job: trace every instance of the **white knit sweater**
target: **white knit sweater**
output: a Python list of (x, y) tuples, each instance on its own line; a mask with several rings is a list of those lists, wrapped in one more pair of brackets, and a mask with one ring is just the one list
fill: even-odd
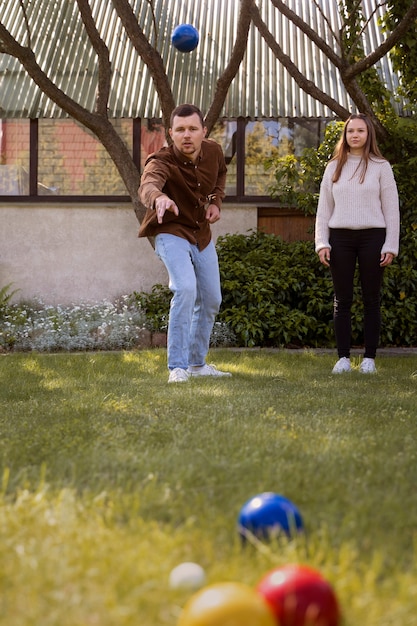
[(337, 182), (333, 184), (332, 179), (336, 167), (337, 161), (330, 161), (327, 166), (321, 183), (315, 230), (315, 246), (316, 252), (325, 247), (329, 247), (329, 228), (342, 228), (356, 230), (375, 228), (386, 228), (386, 237), (381, 253), (389, 252), (397, 256), (399, 245), (399, 231), (400, 223), (398, 193), (396, 184), (391, 166), (388, 161), (374, 157), (369, 160), (364, 182), (359, 182), (362, 166), (361, 157), (349, 154), (348, 159)]

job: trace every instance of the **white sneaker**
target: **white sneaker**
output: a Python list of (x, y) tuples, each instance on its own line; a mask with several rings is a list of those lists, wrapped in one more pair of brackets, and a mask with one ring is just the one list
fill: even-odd
[(214, 365), (206, 364), (200, 367), (190, 366), (187, 371), (188, 374), (194, 377), (199, 376), (224, 377), (231, 377), (232, 375), (231, 373), (218, 370)]
[(174, 383), (187, 382), (189, 379), (190, 375), (186, 370), (178, 367), (171, 370), (169, 376), (168, 383)]
[(349, 357), (343, 357), (338, 360), (333, 368), (332, 373), (335, 374), (339, 374), (352, 371), (351, 370), (351, 366)]
[(369, 374), (376, 373), (377, 371), (375, 365), (375, 360), (372, 358), (364, 358), (360, 366), (359, 371), (364, 374)]

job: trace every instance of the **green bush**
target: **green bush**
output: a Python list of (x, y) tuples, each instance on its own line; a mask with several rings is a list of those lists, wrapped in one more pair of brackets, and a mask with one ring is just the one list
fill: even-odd
[(306, 215), (312, 215), (316, 213), (321, 180), (328, 162), (331, 157), (343, 127), (343, 122), (329, 122), (326, 127), (323, 141), (318, 148), (305, 148), (299, 157), (292, 154), (284, 156), (265, 159), (265, 169), (273, 171), (274, 182), (270, 186), (268, 190), (270, 196), (278, 201), (281, 205), (294, 206), (298, 208)]
[(139, 309), (143, 311), (146, 317), (146, 327), (153, 332), (166, 332), (168, 325), (169, 310), (172, 293), (168, 286), (160, 284), (155, 284), (152, 288), (151, 293), (143, 292), (133, 292), (130, 298), (131, 303), (136, 305)]
[[(151, 292), (134, 292), (130, 297), (130, 302), (143, 312), (146, 320), (145, 325), (151, 332), (167, 332), (169, 316), (170, 305), (172, 293), (168, 286), (160, 284), (155, 284), (152, 288)], [(215, 347), (226, 347), (236, 345), (236, 337), (230, 325), (220, 321), (216, 321), (212, 330), (210, 341), (210, 346)]]
[(309, 345), (314, 346), (326, 344), (332, 341), (331, 314), (331, 283), (327, 272), (321, 266), (310, 242), (286, 243), (276, 236), (258, 232), (247, 235), (227, 235), (217, 239), (223, 296), (220, 318), (231, 326), (241, 346)]
[[(326, 347), (334, 346), (333, 323), (333, 289), (329, 270), (320, 264), (311, 242), (300, 242), (288, 243), (273, 235), (253, 231), (247, 235), (227, 235), (218, 239), (217, 244), (222, 282), (223, 300), (219, 318), (230, 326), (240, 346), (283, 346)], [(396, 261), (393, 266), (387, 269), (384, 274), (381, 345), (415, 345), (417, 334), (417, 271), (403, 259), (403, 266)], [(363, 313), (358, 275), (356, 276), (352, 317), (352, 344), (360, 346), (363, 342)]]
[(13, 296), (18, 290), (11, 291), (12, 282), (0, 289), (0, 320), (2, 320), (10, 304), (10, 302)]

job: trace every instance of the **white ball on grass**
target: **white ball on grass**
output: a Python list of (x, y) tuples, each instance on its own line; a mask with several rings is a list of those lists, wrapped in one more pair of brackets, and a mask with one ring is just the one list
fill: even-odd
[(183, 562), (171, 570), (169, 578), (169, 584), (172, 589), (198, 589), (204, 585), (206, 580), (206, 575), (204, 569), (196, 563), (190, 562)]

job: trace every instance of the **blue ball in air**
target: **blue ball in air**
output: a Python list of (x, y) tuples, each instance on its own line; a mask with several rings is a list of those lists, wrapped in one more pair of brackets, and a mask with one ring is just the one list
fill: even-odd
[(181, 52), (187, 53), (193, 51), (197, 46), (199, 42), (199, 34), (196, 28), (189, 24), (182, 24), (175, 27), (172, 33), (171, 41), (174, 47)]

